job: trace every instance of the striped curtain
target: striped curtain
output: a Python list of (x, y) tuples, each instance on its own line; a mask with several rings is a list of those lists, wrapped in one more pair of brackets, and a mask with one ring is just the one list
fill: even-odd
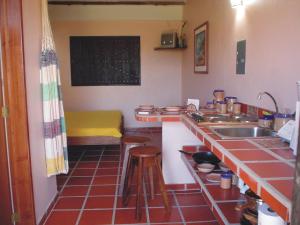
[(60, 73), (51, 28), (48, 13), (48, 0), (42, 0), (42, 46), (40, 58), (40, 80), (42, 88), (43, 114), (44, 136), (44, 140), (46, 155), (47, 177), (63, 173), (64, 174), (68, 173), (68, 162), (67, 147), (65, 123), (61, 90)]

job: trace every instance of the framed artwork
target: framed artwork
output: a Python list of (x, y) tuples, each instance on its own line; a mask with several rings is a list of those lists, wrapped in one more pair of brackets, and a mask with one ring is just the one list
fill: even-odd
[(208, 21), (197, 27), (194, 31), (194, 69), (195, 73), (199, 73), (206, 74), (208, 73), (208, 26)]

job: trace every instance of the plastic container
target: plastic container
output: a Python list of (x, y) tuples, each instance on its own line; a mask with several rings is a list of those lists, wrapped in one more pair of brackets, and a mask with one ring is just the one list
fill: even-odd
[(272, 129), (273, 125), (274, 116), (272, 115), (264, 115), (263, 117), (259, 118), (258, 125), (261, 127), (268, 128)]
[(221, 187), (223, 189), (230, 189), (232, 184), (232, 173), (228, 172), (225, 172), (221, 174), (220, 188)]
[(292, 115), (291, 114), (277, 113), (279, 114), (275, 114), (274, 119), (275, 117), (274, 122), (274, 130), (277, 131), (283, 126), (290, 120), (292, 119)]

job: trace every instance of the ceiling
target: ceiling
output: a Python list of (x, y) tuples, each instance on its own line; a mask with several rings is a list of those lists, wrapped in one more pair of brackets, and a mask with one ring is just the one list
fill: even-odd
[(146, 4), (151, 5), (181, 5), (185, 4), (186, 0), (48, 0), (49, 4), (55, 4), (70, 5), (74, 4), (91, 5), (95, 5), (97, 4), (102, 5), (100, 4), (107, 5), (123, 4), (134, 5), (142, 5)]

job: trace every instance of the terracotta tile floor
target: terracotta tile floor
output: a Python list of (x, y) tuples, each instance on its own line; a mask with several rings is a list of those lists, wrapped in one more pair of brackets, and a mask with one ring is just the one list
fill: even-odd
[[(215, 218), (207, 205), (201, 192), (197, 190), (183, 191), (168, 190), (170, 204), (172, 207), (169, 216), (165, 213), (160, 195), (157, 193), (154, 200), (149, 200), (145, 198), (145, 206), (142, 214), (142, 218), (139, 222), (135, 218), (135, 199), (133, 195), (129, 203), (126, 208), (122, 206), (121, 199), (117, 194), (118, 186), (121, 165), (120, 160), (120, 152), (118, 146), (102, 146), (91, 149), (84, 147), (69, 149), (69, 157), (71, 169), (68, 175), (62, 175), (57, 177), (59, 192), (59, 196), (46, 220), (45, 225), (84, 225), (117, 224), (154, 224), (183, 225), (187, 224), (218, 225)], [(161, 129), (150, 130), (142, 129), (126, 133), (132, 135), (140, 135), (149, 136), (152, 140), (151, 144), (161, 147)]]

